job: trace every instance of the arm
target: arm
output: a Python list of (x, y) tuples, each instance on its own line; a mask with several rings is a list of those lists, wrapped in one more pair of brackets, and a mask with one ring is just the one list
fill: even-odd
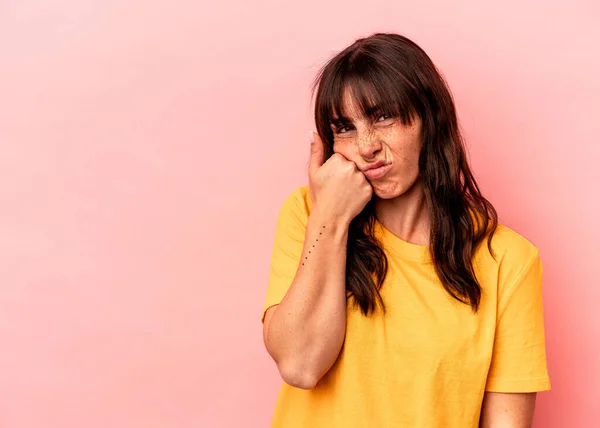
[(479, 426), (481, 428), (531, 428), (536, 400), (536, 393), (500, 393), (486, 392), (483, 401)]
[[(337, 153), (324, 162), (324, 145), (316, 133), (311, 146), (309, 173), (310, 196), (313, 203), (312, 211), (306, 222), (306, 230), (297, 237), (291, 236), (300, 229), (297, 221), (288, 223), (285, 219), (290, 217), (285, 215), (278, 223), (276, 234), (276, 244), (272, 260), (272, 273), (278, 269), (287, 273), (279, 277), (279, 287), (286, 288), (286, 293), (265, 314), (263, 333), (266, 348), (276, 363), (283, 380), (293, 386), (306, 389), (314, 387), (322, 376), (331, 368), (338, 356), (344, 341), (346, 324), (346, 253), (349, 223), (365, 206), (372, 197), (372, 188), (355, 164)], [(294, 209), (288, 208), (286, 213), (291, 214)]]
[(492, 357), (485, 390), (480, 420), (480, 428), (531, 428), (536, 398), (536, 393), (550, 389), (546, 358), (542, 293), (542, 284), (543, 268), (538, 250), (526, 241), (519, 245), (513, 245), (503, 258), (500, 275), (503, 279), (499, 289), (497, 324)]
[(334, 363), (341, 349), (345, 335), (346, 319), (346, 300), (345, 279), (346, 249), (348, 233), (348, 224), (344, 221), (332, 220), (314, 210), (308, 221), (304, 247), (298, 270), (289, 290), (279, 305), (269, 308), (265, 316), (263, 334), (266, 347), (275, 362), (284, 381), (293, 386), (306, 389), (312, 388)]

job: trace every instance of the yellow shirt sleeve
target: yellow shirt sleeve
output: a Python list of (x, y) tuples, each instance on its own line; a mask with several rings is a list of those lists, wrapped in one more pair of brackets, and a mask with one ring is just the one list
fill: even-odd
[(542, 280), (543, 268), (537, 249), (522, 270), (510, 284), (499, 295), (496, 332), (491, 364), (487, 379), (486, 392), (522, 393), (550, 390), (550, 382), (547, 369), (543, 308), (542, 299)]
[(263, 321), (266, 310), (270, 307), (280, 303), (292, 283), (299, 265), (303, 249), (308, 219), (308, 205), (304, 194), (306, 189), (299, 188), (288, 197), (281, 206), (277, 222), (271, 260), (267, 292), (262, 315)]

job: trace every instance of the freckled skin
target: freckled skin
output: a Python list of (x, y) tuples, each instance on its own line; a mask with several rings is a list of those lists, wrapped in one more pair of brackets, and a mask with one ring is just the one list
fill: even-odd
[(380, 160), (391, 162), (391, 168), (384, 177), (374, 180), (369, 180), (373, 188), (374, 194), (381, 199), (392, 199), (404, 194), (413, 188), (418, 181), (419, 171), (418, 162), (422, 145), (421, 132), (421, 118), (415, 117), (411, 125), (403, 125), (399, 118), (390, 118), (382, 117), (374, 119), (362, 116), (354, 105), (352, 98), (346, 93), (342, 110), (352, 124), (338, 133), (334, 132), (334, 141), (333, 152), (341, 154), (361, 168)]

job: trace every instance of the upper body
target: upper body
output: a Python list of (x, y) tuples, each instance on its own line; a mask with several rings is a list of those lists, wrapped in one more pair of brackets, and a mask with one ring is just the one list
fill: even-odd
[[(546, 364), (541, 289), (542, 267), (537, 247), (508, 227), (498, 226), (492, 241), (496, 261), (484, 244), (476, 250), (474, 266), (482, 287), (481, 304), (476, 314), (468, 306), (450, 297), (441, 285), (433, 267), (428, 247), (403, 241), (377, 222), (377, 235), (386, 251), (391, 267), (380, 291), (387, 308), (366, 318), (348, 298), (345, 340), (338, 358), (326, 374), (309, 391), (283, 383), (273, 421), (273, 427), (429, 427), (460, 428), (477, 426), (485, 393), (529, 393), (550, 389)], [(267, 294), (263, 313), (281, 302), (294, 278), (301, 256), (308, 219), (312, 208), (308, 186), (295, 190), (285, 201), (279, 215)], [(509, 424), (492, 426), (520, 426)]]
[(452, 98), (442, 77), (422, 49), (404, 37), (391, 34), (378, 34), (359, 40), (328, 62), (319, 75), (315, 111), (317, 133), (313, 134), (308, 186), (297, 190), (284, 203), (279, 216), (264, 314), (264, 342), (284, 381), (272, 426), (295, 427), (500, 427), (523, 428), (531, 425), (536, 392), (550, 388), (546, 366), (541, 288), (542, 269), (538, 249), (515, 232), (498, 224), (495, 208), (482, 196), (468, 165)]

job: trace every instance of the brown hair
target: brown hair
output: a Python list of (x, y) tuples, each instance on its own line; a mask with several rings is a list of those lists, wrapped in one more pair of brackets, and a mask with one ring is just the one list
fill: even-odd
[[(451, 296), (477, 310), (481, 299), (481, 288), (474, 272), (472, 260), (476, 248), (487, 237), (488, 248), (492, 256), (491, 240), (498, 223), (497, 213), (491, 203), (483, 197), (469, 167), (451, 93), (444, 79), (426, 53), (412, 41), (402, 35), (378, 33), (369, 37), (359, 39), (334, 57), (321, 69), (313, 85), (313, 94), (316, 90), (315, 119), (317, 130), (325, 146), (327, 160), (333, 153), (333, 133), (330, 125), (333, 117), (342, 117), (342, 103), (345, 89), (349, 88), (363, 115), (374, 105), (382, 106), (385, 112), (400, 118), (404, 124), (410, 124), (415, 114), (422, 120), (422, 148), (419, 159), (419, 171), (431, 220), (430, 250), (436, 271), (444, 287)], [(350, 224), (346, 268), (346, 291), (365, 315), (373, 312), (378, 304), (386, 311), (379, 291), (387, 274), (388, 262), (385, 254), (374, 234), (375, 220), (374, 197)]]

